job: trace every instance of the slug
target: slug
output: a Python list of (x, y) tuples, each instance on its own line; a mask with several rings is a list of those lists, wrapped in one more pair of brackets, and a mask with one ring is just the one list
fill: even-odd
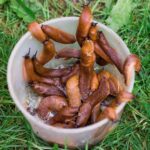
[(79, 64), (74, 64), (76, 65), (72, 66), (72, 68), (70, 72), (71, 73), (69, 73), (61, 78), (61, 82), (64, 84), (66, 84), (67, 80), (71, 77), (79, 73)]
[(110, 95), (115, 96), (117, 96), (119, 92), (120, 93), (123, 89), (123, 85), (121, 85), (121, 84), (117, 78), (109, 72), (105, 70), (103, 70), (99, 72), (98, 75), (98, 79), (100, 80), (104, 75), (106, 79), (107, 77), (107, 79), (109, 83), (110, 91)]
[(57, 111), (56, 115), (49, 120), (49, 123), (53, 125), (53, 124), (60, 123), (64, 123), (66, 119), (72, 117), (76, 115), (78, 111), (78, 107), (70, 107), (69, 106), (62, 108), (58, 113)]
[(103, 50), (115, 65), (118, 69), (120, 72), (121, 73), (123, 73), (123, 65), (121, 59), (118, 55), (115, 49), (112, 48), (109, 44), (106, 38), (103, 33), (104, 32), (99, 31), (98, 34), (98, 41), (97, 39), (99, 46), (101, 46)]
[(44, 120), (48, 120), (47, 119), (48, 112), (52, 111), (53, 112), (57, 112), (61, 110), (63, 108), (68, 105), (66, 99), (64, 97), (58, 96), (49, 96), (44, 98), (43, 98), (40, 103), (37, 109), (37, 112), (38, 116)]
[(94, 50), (97, 55), (108, 63), (111, 63), (112, 65), (112, 62), (109, 57), (108, 57), (104, 51), (98, 43), (96, 40), (94, 43)]
[(96, 122), (100, 121), (106, 118), (107, 118), (112, 121), (116, 121), (118, 118), (117, 114), (115, 109), (111, 107), (106, 107), (99, 115), (97, 118)]
[(77, 119), (76, 124), (77, 127), (85, 126), (87, 123), (89, 119), (93, 108), (97, 103), (101, 103), (110, 93), (109, 88), (109, 84), (107, 80), (105, 80), (107, 79), (103, 77), (100, 82), (99, 85), (98, 89), (93, 92), (85, 101), (81, 106), (79, 110)]
[(73, 75), (75, 76), (70, 77), (67, 82), (66, 85), (66, 92), (68, 96), (69, 105), (72, 107), (79, 107), (81, 104), (81, 96), (79, 88), (79, 76), (77, 75)]
[(35, 56), (33, 57), (32, 58), (32, 59), (34, 66), (35, 71), (40, 75), (44, 77), (50, 77), (55, 78), (64, 76), (70, 73), (72, 69), (72, 67), (63, 68), (55, 69), (47, 68), (42, 65), (36, 58), (36, 56)]
[(35, 73), (34, 66), (32, 60), (29, 56), (29, 53), (28, 53), (24, 56), (23, 67), (23, 71), (24, 79), (29, 83), (31, 83), (35, 81), (48, 84), (52, 85), (61, 86), (61, 84), (60, 79), (56, 78), (50, 79), (52, 78), (47, 78), (39, 76), (36, 72)]
[(66, 47), (58, 51), (56, 57), (55, 56), (56, 59), (61, 58), (65, 58), (66, 59), (71, 58), (75, 58), (79, 59), (80, 57), (80, 55), (81, 51), (73, 48), (71, 48)]
[(60, 43), (66, 44), (70, 44), (76, 42), (76, 39), (74, 35), (67, 33), (55, 27), (48, 25), (42, 25), (42, 26), (41, 28), (46, 35), (53, 40)]
[(94, 70), (92, 74), (91, 85), (91, 90), (92, 92), (96, 90), (98, 88), (99, 84), (98, 76), (97, 75), (95, 71)]
[(94, 68), (95, 59), (94, 48), (93, 42), (90, 40), (85, 40), (83, 43), (81, 50), (81, 59), (80, 64), (79, 81), (79, 85), (80, 91), (82, 98), (83, 102), (88, 96), (90, 91), (91, 85), (92, 75)]
[(51, 40), (47, 40), (42, 44), (44, 45), (43, 50), (41, 50), (37, 57), (37, 60), (43, 65), (50, 61), (55, 55), (56, 54), (56, 50), (54, 44)]
[(132, 73), (131, 75), (132, 70), (136, 69), (134, 70), (137, 72), (139, 72), (141, 68), (141, 62), (138, 56), (134, 54), (132, 54), (128, 56), (125, 61), (123, 69), (125, 80), (126, 85), (129, 85), (130, 84)]
[(91, 123), (95, 123), (97, 120), (98, 116), (100, 112), (100, 103), (99, 103), (95, 105), (92, 110), (91, 115)]
[(78, 25), (76, 33), (76, 37), (78, 42), (81, 47), (82, 43), (88, 35), (90, 27), (91, 27), (92, 20), (93, 18), (91, 10), (89, 6), (87, 5), (86, 4), (83, 8), (82, 12), (80, 16)]
[(92, 21), (91, 26), (89, 30), (88, 36), (92, 41), (96, 41), (97, 39), (97, 34), (98, 28), (97, 27), (97, 23), (93, 22)]
[(43, 42), (47, 40), (47, 36), (46, 35), (42, 30), (40, 25), (36, 22), (33, 22), (28, 25), (28, 29), (35, 38), (41, 42)]
[(29, 85), (32, 87), (33, 91), (37, 93), (38, 95), (45, 96), (53, 96), (51, 95), (60, 96), (65, 96), (65, 93), (62, 91), (57, 87), (53, 85), (49, 85), (44, 83), (34, 82)]
[(131, 93), (124, 90), (120, 92), (114, 100), (112, 100), (112, 102), (108, 105), (110, 106), (106, 107), (101, 113), (100, 112), (97, 118), (96, 122), (100, 121), (106, 118), (107, 118), (112, 121), (116, 121), (118, 118), (118, 116), (116, 112), (116, 108), (122, 103), (124, 102), (128, 102), (132, 100), (134, 97), (135, 96)]

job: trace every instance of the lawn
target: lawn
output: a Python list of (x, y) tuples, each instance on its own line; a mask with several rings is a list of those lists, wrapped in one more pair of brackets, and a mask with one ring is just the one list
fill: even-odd
[[(91, 3), (93, 14), (95, 19), (105, 24), (109, 24), (121, 37), (125, 41), (131, 52), (137, 54), (140, 58), (142, 62), (142, 70), (136, 77), (133, 93), (137, 96), (134, 100), (126, 106), (124, 113), (117, 128), (113, 131), (101, 142), (92, 148), (94, 150), (150, 150), (150, 0), (134, 0), (124, 9), (120, 8), (121, 17), (119, 18), (120, 14), (118, 14), (119, 23), (115, 24), (116, 25), (110, 23), (107, 18), (113, 17), (114, 13), (112, 10), (117, 0), (93, 0)], [(8, 90), (6, 77), (7, 71), (7, 65), (9, 57), (13, 48), (22, 35), (27, 31), (27, 23), (35, 19), (39, 22), (41, 22), (62, 16), (79, 16), (82, 8), (81, 5), (84, 2), (74, 3), (70, 0), (25, 0), (28, 2), (19, 4), (14, 0), (0, 0), (0, 3), (7, 1), (0, 5), (0, 150), (9, 150), (15, 149), (19, 150), (26, 149), (32, 150), (35, 149), (39, 150), (48, 149), (55, 149), (53, 150), (61, 149), (54, 145), (50, 145), (39, 138), (34, 134), (28, 122), (16, 107), (9, 94)], [(22, 9), (18, 10), (20, 4)], [(129, 12), (126, 17), (126, 11), (130, 11)], [(86, 150), (88, 149), (88, 146), (84, 146)], [(123, 17), (128, 18), (123, 21)], [(124, 0), (125, 2), (130, 0)], [(23, 7), (25, 3), (26, 7)]]

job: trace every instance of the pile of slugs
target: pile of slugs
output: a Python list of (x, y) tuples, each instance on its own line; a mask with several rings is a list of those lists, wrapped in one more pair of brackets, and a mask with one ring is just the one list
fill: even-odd
[[(130, 101), (134, 98), (133, 94), (125, 90), (125, 85), (128, 86), (131, 80), (131, 75), (132, 69), (139, 73), (141, 66), (140, 58), (134, 54), (130, 54), (126, 59), (124, 63), (121, 60), (115, 49), (111, 47), (103, 32), (98, 30), (97, 23), (93, 21), (92, 13), (89, 5), (85, 5), (82, 10), (76, 32), (76, 36), (49, 25), (41, 25), (36, 22), (29, 23), (28, 29), (35, 38), (43, 44), (43, 49), (37, 54), (30, 56), (30, 51), (24, 56), (23, 67), (23, 76), (28, 85), (32, 88), (34, 92), (43, 97), (42, 98), (36, 110), (36, 114), (46, 123), (56, 127), (65, 128), (77, 128), (86, 126), (97, 122), (105, 118), (115, 121), (118, 119), (116, 109), (121, 103)], [(98, 72), (94, 71), (94, 65), (95, 63), (101, 66), (104, 66), (108, 64), (114, 65), (119, 71), (123, 75), (125, 84), (123, 86), (120, 82), (114, 75), (104, 69)], [(54, 58), (67, 60), (74, 58), (77, 60), (72, 66), (61, 68), (50, 68), (43, 66)], [(69, 44), (74, 43), (77, 41), (81, 48), (80, 50), (73, 48), (66, 47), (56, 52), (54, 41), (64, 44)], [(101, 109), (101, 104), (110, 97), (112, 98), (111, 102), (103, 109)], [(54, 115), (50, 117), (49, 112)]]

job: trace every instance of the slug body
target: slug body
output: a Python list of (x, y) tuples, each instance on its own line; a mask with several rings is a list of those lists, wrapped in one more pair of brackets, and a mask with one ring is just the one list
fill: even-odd
[(141, 68), (141, 62), (137, 55), (133, 54), (132, 54), (130, 55), (129, 55), (125, 61), (123, 69), (125, 80), (126, 85), (129, 85), (130, 83), (132, 74), (131, 74), (133, 69), (134, 70), (137, 72), (139, 72)]
[(117, 96), (123, 89), (123, 87), (117, 78), (109, 72), (105, 70), (101, 70), (103, 71), (99, 72), (98, 77), (99, 81), (102, 77), (104, 77), (108, 80), (110, 89), (110, 95), (115, 96)]
[(34, 66), (32, 60), (29, 56), (25, 56), (24, 58), (23, 65), (23, 74), (26, 74), (23, 76), (27, 77), (24, 79), (29, 83), (31, 83), (35, 81), (48, 84), (59, 86), (61, 86), (60, 80), (56, 78), (57, 79), (54, 79), (42, 77), (37, 74), (36, 73), (34, 70)]
[(98, 87), (99, 86), (99, 82), (98, 77), (95, 71), (93, 71), (93, 73), (91, 83), (91, 91), (95, 91)]
[(50, 124), (61, 123), (65, 123), (66, 119), (71, 118), (69, 117), (73, 117), (77, 114), (78, 110), (78, 107), (66, 107), (62, 108), (58, 113), (57, 112), (55, 116), (51, 118), (49, 122)]
[(42, 30), (40, 25), (36, 22), (32, 22), (32, 23), (28, 25), (28, 29), (35, 38), (41, 42), (45, 42), (43, 41), (47, 40), (47, 36), (46, 35)]
[(76, 42), (75, 36), (71, 34), (65, 32), (59, 29), (52, 26), (46, 25), (42, 25), (42, 27), (41, 27), (43, 31), (48, 37), (57, 42), (65, 44), (70, 44)]
[(99, 114), (100, 114), (100, 103), (96, 104), (92, 110), (91, 117), (91, 123), (95, 123), (97, 119)]
[(119, 104), (123, 102), (130, 102), (131, 100), (135, 98), (135, 96), (131, 93), (127, 91), (124, 90), (122, 91), (117, 95), (116, 100), (117, 98), (117, 103)]
[(98, 103), (102, 101), (110, 94), (110, 90), (109, 83), (105, 77), (104, 77), (100, 80), (98, 89), (93, 92), (85, 101), (89, 102), (93, 108), (97, 103)]
[(98, 28), (97, 27), (97, 23), (92, 22), (91, 26), (89, 30), (88, 36), (92, 41), (96, 41), (97, 39), (97, 34)]
[(106, 108), (101, 112), (97, 118), (97, 121), (96, 122), (100, 121), (107, 118), (112, 121), (116, 121), (118, 118), (116, 111), (116, 110), (111, 107), (108, 107)]
[(36, 82), (32, 82), (34, 83), (30, 84), (33, 90), (33, 91), (42, 96), (50, 96), (54, 95), (59, 96), (65, 96), (64, 92), (60, 90), (60, 89), (53, 85), (50, 85), (42, 83)]
[(77, 75), (75, 75), (70, 78), (68, 80), (66, 84), (66, 91), (68, 92), (66, 92), (68, 96), (69, 104), (71, 107), (79, 107), (81, 104), (81, 96), (79, 88), (79, 76)]
[(93, 18), (92, 13), (90, 7), (86, 5), (86, 7), (85, 5), (80, 16), (78, 25), (76, 35), (77, 40), (80, 46), (82, 45), (82, 43), (88, 35), (89, 31), (92, 21)]
[(123, 85), (122, 87), (118, 79), (116, 78), (112, 75), (111, 76), (109, 79), (110, 93), (110, 95), (115, 96), (116, 96), (120, 93), (119, 92), (123, 90)]
[(115, 65), (122, 74), (123, 72), (123, 66), (122, 62), (117, 53), (115, 49), (112, 48), (109, 44), (107, 40), (102, 32), (98, 32), (98, 42), (99, 46), (101, 46), (103, 50)]
[(55, 56), (56, 52), (54, 44), (51, 40), (48, 40), (44, 42), (44, 46), (43, 50), (41, 50), (37, 57), (37, 60), (43, 65), (47, 63), (49, 61)]
[(108, 63), (111, 63), (112, 65), (112, 61), (110, 59), (105, 53), (101, 47), (96, 40), (94, 43), (94, 50), (97, 55), (103, 59)]
[(55, 58), (66, 58), (64, 59), (73, 58), (78, 58), (79, 60), (81, 52), (82, 51), (72, 48), (68, 48), (66, 47), (64, 48), (60, 50), (59, 50)]
[[(91, 94), (85, 101), (86, 102), (82, 104), (79, 110), (76, 124), (77, 124), (78, 127), (86, 125), (90, 117), (91, 113), (91, 112), (93, 108), (97, 103), (101, 103), (109, 94), (110, 93), (109, 88), (109, 84), (105, 78), (102, 78), (99, 85), (98, 89)], [(88, 116), (83, 116), (86, 114)]]
[(79, 85), (80, 91), (82, 98), (83, 102), (88, 96), (90, 91), (91, 85), (91, 81), (93, 76), (92, 75), (94, 68), (95, 57), (94, 50), (94, 46), (92, 41), (90, 40), (85, 40), (83, 43), (81, 50), (81, 59), (80, 66), (79, 81)]
[(116, 112), (116, 108), (122, 103), (124, 102), (128, 102), (132, 100), (134, 97), (134, 95), (129, 92), (123, 90), (123, 91), (120, 92), (114, 100), (110, 103), (108, 107), (107, 107), (101, 112), (97, 118), (97, 121), (100, 121), (106, 118), (107, 118), (112, 121), (116, 121), (118, 118), (118, 116)]
[(72, 68), (70, 72), (71, 73), (69, 73), (61, 78), (61, 81), (64, 85), (66, 83), (69, 78), (73, 76), (78, 74), (79, 72), (79, 64), (74, 64), (76, 65), (72, 66)]
[(50, 97), (43, 98), (40, 103), (37, 109), (38, 116), (43, 119), (45, 120), (49, 118), (47, 118), (48, 112), (52, 111), (55, 112), (56, 112), (60, 111), (62, 108), (68, 105), (65, 98), (64, 97), (56, 96), (48, 96)]
[(91, 114), (92, 106), (91, 107), (90, 103), (83, 103), (82, 106), (81, 106), (79, 111), (77, 120), (76, 124), (79, 128), (79, 126), (82, 127), (86, 125)]
[(38, 60), (34, 57), (32, 58), (33, 60), (33, 62), (35, 70), (38, 74), (44, 77), (53, 77), (51, 78), (61, 77), (66, 75), (70, 73), (71, 71), (71, 67), (58, 69), (52, 69), (44, 67), (42, 64), (40, 64)]

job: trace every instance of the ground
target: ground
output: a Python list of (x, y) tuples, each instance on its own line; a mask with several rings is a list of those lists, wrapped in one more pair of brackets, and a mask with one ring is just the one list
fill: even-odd
[[(117, 128), (113, 131), (101, 142), (92, 148), (94, 150), (149, 150), (150, 148), (150, 0), (133, 0), (133, 9), (129, 20), (126, 25), (121, 27), (117, 32), (128, 46), (131, 52), (137, 54), (140, 58), (142, 62), (142, 69), (140, 73), (136, 77), (135, 84), (133, 92), (137, 97), (129, 104), (126, 107), (120, 122)], [(8, 90), (6, 77), (7, 71), (7, 65), (9, 57), (13, 48), (16, 43), (20, 38), (27, 30), (28, 19), (21, 20), (23, 19), (13, 10), (14, 5), (8, 1), (4, 4), (0, 6), (0, 150), (4, 150), (15, 149), (19, 150), (26, 149), (32, 150), (35, 149), (39, 150), (48, 149), (55, 149), (53, 150), (61, 149), (54, 145), (50, 145), (39, 138), (34, 134), (28, 122), (16, 107), (9, 94)], [(81, 3), (74, 3), (70, 0), (43, 0), (39, 1), (37, 0), (37, 3), (31, 5), (31, 10), (33, 5), (36, 16), (36, 20), (39, 22), (62, 16), (79, 16), (81, 9)], [(100, 21), (105, 24), (106, 20), (109, 16), (112, 8), (115, 4), (117, 0), (111, 0), (111, 5), (106, 7), (105, 0), (93, 0), (91, 4), (94, 16), (96, 20)], [(86, 150), (88, 149), (88, 146), (84, 146)], [(35, 0), (29, 0), (34, 2)], [(67, 149), (66, 147), (63, 149)]]

